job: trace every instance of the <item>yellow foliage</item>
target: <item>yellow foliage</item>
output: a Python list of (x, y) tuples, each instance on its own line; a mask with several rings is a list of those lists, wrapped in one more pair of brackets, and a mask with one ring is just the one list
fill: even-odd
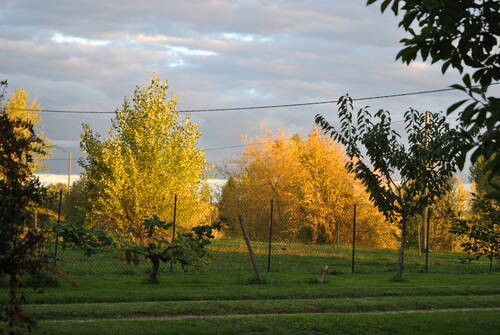
[[(147, 242), (141, 231), (143, 220), (156, 214), (162, 221), (171, 222), (173, 217), (174, 195), (177, 195), (177, 222), (179, 231), (203, 223), (210, 211), (209, 198), (209, 191), (206, 185), (205, 175), (209, 169), (202, 151), (197, 147), (200, 134), (198, 126), (191, 122), (189, 115), (183, 118), (175, 107), (178, 100), (167, 96), (168, 84), (155, 77), (145, 89), (137, 88), (132, 102), (126, 99), (113, 120), (108, 139), (102, 140), (85, 124), (81, 143), (83, 151), (89, 155), (83, 165), (85, 169), (84, 178), (88, 185), (90, 200), (90, 216), (93, 222), (103, 224), (105, 228), (135, 242)], [(128, 228), (132, 228), (139, 233), (131, 234)]]
[(396, 243), (394, 226), (386, 223), (383, 217), (368, 199), (368, 196), (361, 186), (345, 168), (346, 159), (342, 147), (327, 137), (320, 134), (319, 130), (315, 128), (305, 138), (290, 135), (280, 130), (277, 135), (263, 128), (266, 137), (252, 139), (258, 144), (249, 146), (238, 160), (233, 161), (232, 168), (225, 171), (231, 176), (223, 189), (219, 206), (221, 214), (229, 219), (228, 235), (239, 234), (237, 216), (242, 215), (247, 223), (250, 236), (254, 239), (267, 239), (270, 213), (270, 199), (274, 201), (273, 228), (273, 235), (277, 239), (293, 239), (306, 242), (320, 243), (349, 244), (352, 238), (353, 204), (358, 203), (358, 221), (363, 230), (358, 239), (360, 245), (376, 247), (394, 247)]
[[(20, 88), (16, 88), (6, 102), (4, 107), (9, 118), (13, 120), (19, 120), (28, 121), (36, 127), (41, 119), (40, 113), (42, 109), (36, 98), (30, 101), (26, 90)], [(31, 167), (33, 171), (42, 171), (47, 168), (41, 162), (50, 155), (50, 143), (48, 139), (44, 138), (44, 134), (38, 126), (37, 132), (37, 134), (43, 141), (43, 146), (46, 152), (44, 155), (36, 154), (33, 155), (34, 160)], [(19, 129), (20, 132), (27, 131), (26, 129), (23, 130)], [(29, 136), (26, 132), (25, 136)]]

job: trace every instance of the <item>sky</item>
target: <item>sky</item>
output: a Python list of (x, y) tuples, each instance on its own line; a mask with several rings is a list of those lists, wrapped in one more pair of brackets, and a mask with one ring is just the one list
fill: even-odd
[[(405, 32), (397, 28), (398, 21), (391, 12), (381, 14), (378, 6), (365, 7), (366, 0), (290, 0), (286, 1), (218, 0), (149, 1), (115, 0), (58, 1), (0, 0), (0, 78), (9, 80), (9, 91), (21, 86), (46, 109), (112, 112), (121, 105), (124, 97), (132, 97), (135, 86), (145, 87), (153, 74), (169, 82), (170, 93), (178, 97), (178, 110), (282, 104), (333, 100), (346, 93), (355, 98), (444, 88), (459, 81), (458, 73), (441, 74), (440, 65), (418, 60), (409, 66), (394, 60)], [(251, 137), (262, 135), (260, 125), (276, 131), (279, 127), (290, 133), (307, 134), (314, 125), (314, 117), (318, 112), (335, 121), (335, 105), (314, 106), (261, 110), (196, 113), (191, 119), (201, 128), (200, 148), (210, 149), (241, 144), (243, 133)], [(45, 134), (55, 146), (52, 158), (80, 157), (79, 138), (83, 121), (105, 136), (113, 114), (69, 114), (43, 113), (42, 124)], [(368, 101), (373, 110), (383, 108), (392, 111), (394, 120), (400, 120), (407, 108), (435, 111), (444, 110), (455, 101), (465, 98), (461, 92), (448, 92), (437, 94), (412, 96)], [(206, 151), (208, 162), (219, 164), (237, 156), (241, 148)], [(63, 160), (52, 160), (48, 172), (54, 174), (66, 173), (67, 165)], [(75, 161), (72, 172), (81, 172)]]

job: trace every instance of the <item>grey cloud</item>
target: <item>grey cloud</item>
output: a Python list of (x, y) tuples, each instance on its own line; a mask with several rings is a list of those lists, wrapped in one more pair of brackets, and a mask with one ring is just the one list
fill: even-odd
[[(445, 87), (459, 79), (457, 75), (441, 75), (439, 66), (406, 66), (394, 61), (402, 34), (397, 28), (397, 21), (391, 14), (381, 15), (376, 7), (365, 7), (365, 1), (331, 1), (313, 0), (291, 1), (236, 1), (230, 0), (168, 1), (162, 0), (143, 2), (129, 0), (47, 1), (27, 1), (5, 0), (0, 16), (0, 65), (0, 77), (9, 79), (11, 87), (24, 87), (47, 108), (113, 111), (120, 105), (124, 96), (131, 96), (136, 85), (144, 86), (153, 73), (169, 81), (171, 92), (179, 97), (179, 109), (245, 106), (334, 99), (347, 92), (356, 97)], [(291, 133), (307, 133), (313, 125), (313, 117), (318, 112), (334, 117), (335, 105), (272, 110), (194, 114), (192, 119), (199, 124), (203, 135), (199, 146), (207, 148), (241, 143), (240, 134), (245, 133), (256, 136), (260, 122), (269, 128), (280, 127)], [(83, 120), (104, 135), (112, 115), (89, 115), (43, 114), (46, 134), (67, 149), (75, 150)], [(409, 106), (428, 109), (444, 109), (457, 97), (457, 93), (369, 102), (373, 107), (394, 110), (399, 116)], [(207, 151), (207, 157), (213, 162), (219, 162), (242, 149)], [(64, 170), (64, 163), (54, 162), (53, 171)]]

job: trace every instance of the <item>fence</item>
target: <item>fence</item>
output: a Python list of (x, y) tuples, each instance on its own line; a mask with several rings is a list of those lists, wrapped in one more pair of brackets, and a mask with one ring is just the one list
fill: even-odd
[[(242, 216), (243, 221), (249, 232), (249, 241), (255, 255), (255, 262), (260, 272), (281, 275), (303, 276), (319, 273), (327, 264), (329, 273), (345, 274), (349, 273), (364, 274), (395, 272), (398, 253), (398, 244), (388, 243), (389, 247), (381, 247), (380, 241), (371, 239), (369, 234), (374, 234), (373, 226), (368, 227), (364, 221), (360, 219), (360, 206), (352, 205), (350, 225), (336, 225), (337, 231), (332, 234), (333, 241), (313, 242), (304, 238), (304, 234), (292, 230), (288, 232), (283, 229), (276, 233), (276, 212), (274, 203), (270, 199), (265, 231), (255, 230), (253, 221)], [(428, 214), (424, 238), (426, 243), (408, 243), (405, 249), (405, 271), (412, 273), (432, 272), (437, 273), (476, 273), (489, 271), (489, 260), (485, 259), (473, 262), (462, 262), (466, 255), (460, 252), (444, 251), (432, 251), (432, 245), (428, 240), (433, 228), (432, 216)], [(244, 276), (252, 273), (252, 266), (248, 256), (248, 249), (240, 230), (235, 230), (230, 219), (227, 227), (220, 232), (208, 247), (208, 258), (211, 262), (197, 271), (212, 273), (222, 273), (228, 276)], [(86, 258), (83, 253), (76, 250), (57, 250), (57, 235), (54, 246), (59, 264), (64, 271), (80, 273), (109, 273), (130, 274), (146, 272), (149, 267), (147, 262), (137, 266), (127, 264), (121, 254), (115, 250), (103, 250), (90, 258)], [(190, 224), (207, 224), (218, 219), (216, 206), (210, 206), (189, 219)], [(172, 236), (186, 228), (179, 220), (177, 196), (172, 205)], [(165, 266), (163, 271), (183, 271), (179, 265)], [(495, 264), (494, 270), (498, 269), (498, 264)], [(397, 240), (397, 235), (390, 238)]]

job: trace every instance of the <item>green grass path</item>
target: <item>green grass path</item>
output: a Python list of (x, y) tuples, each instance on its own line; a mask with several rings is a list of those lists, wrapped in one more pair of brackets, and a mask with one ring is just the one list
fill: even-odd
[(34, 334), (66, 334), (81, 335), (100, 334), (104, 335), (119, 334), (123, 335), (192, 334), (284, 334), (288, 335), (307, 334), (401, 334), (409, 335), (416, 334), (432, 334), (449, 335), (472, 334), (476, 335), (489, 334), (497, 334), (500, 327), (500, 311), (461, 311), (459, 312), (417, 313), (358, 315), (320, 315), (266, 316), (247, 318), (227, 318), (195, 319), (168, 321), (100, 321), (88, 323), (74, 322), (42, 322)]

